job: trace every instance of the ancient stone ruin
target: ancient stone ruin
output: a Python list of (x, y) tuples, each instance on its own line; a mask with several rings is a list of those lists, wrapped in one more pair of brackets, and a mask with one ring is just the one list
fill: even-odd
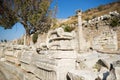
[[(83, 34), (86, 29), (82, 27), (82, 20), (81, 18), (82, 12), (80, 11), (77, 12), (78, 18), (78, 32), (76, 33), (75, 31), (69, 32), (65, 32), (61, 27), (54, 30), (50, 30), (47, 34), (47, 35), (44, 41), (42, 42), (36, 47), (32, 45), (31, 46), (19, 45), (14, 45), (10, 43), (0, 43), (0, 80), (120, 80), (120, 55), (118, 50), (117, 33), (113, 30), (108, 27), (108, 26), (105, 28), (103, 28), (107, 30), (101, 30), (97, 35), (99, 34), (99, 36), (93, 35), (92, 37), (91, 34), (92, 34), (90, 30), (86, 32), (90, 33), (88, 37), (87, 35), (89, 34)], [(87, 21), (90, 23), (83, 23), (87, 25), (94, 24), (92, 21)], [(93, 20), (100, 21), (98, 17), (98, 20), (95, 19)], [(102, 18), (101, 16), (100, 19)]]

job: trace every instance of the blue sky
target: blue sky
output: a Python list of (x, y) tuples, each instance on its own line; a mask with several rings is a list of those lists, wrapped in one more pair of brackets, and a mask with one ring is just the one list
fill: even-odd
[(22, 24), (20, 23), (16, 23), (13, 27), (12, 29), (6, 29), (6, 30), (2, 27), (0, 27), (0, 40), (12, 40), (16, 39), (20, 37), (22, 37), (23, 34), (25, 34), (25, 30)]
[[(96, 6), (107, 4), (115, 1), (117, 0), (57, 0), (58, 2), (58, 9), (57, 18), (62, 18), (60, 19), (65, 18), (69, 18), (67, 17), (75, 15), (75, 11), (79, 9), (82, 9), (80, 10), (84, 11), (91, 8), (98, 7)], [(20, 37), (24, 34), (25, 34), (25, 29), (24, 29), (22, 24), (18, 23), (16, 23), (13, 27), (12, 29), (8, 29), (4, 30), (1, 26), (0, 29), (0, 40), (6, 40), (4, 39), (8, 40), (12, 40)], [(54, 0), (51, 6), (53, 7), (53, 5), (54, 5), (56, 0)]]
[(83, 11), (87, 10), (88, 9), (96, 7), (100, 5), (102, 5), (116, 1), (117, 0), (58, 0), (58, 11), (57, 18), (66, 18), (70, 16), (74, 15), (76, 10), (81, 9)]

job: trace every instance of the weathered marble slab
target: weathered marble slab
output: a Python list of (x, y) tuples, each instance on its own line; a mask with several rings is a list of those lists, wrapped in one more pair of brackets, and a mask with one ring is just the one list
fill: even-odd
[(17, 67), (14, 65), (7, 62), (0, 62), (0, 71), (1, 69), (4, 73), (7, 79), (8, 80), (24, 80), (24, 72), (18, 67)]
[(34, 72), (35, 75), (41, 79), (43, 79), (44, 80), (45, 74), (44, 75), (44, 70), (42, 69), (37, 68)]
[(120, 67), (115, 67), (115, 72), (117, 80), (120, 80)]
[(26, 80), (41, 80), (34, 75), (35, 74), (30, 73), (25, 73), (24, 77), (25, 79)]
[(26, 63), (21, 63), (21, 68), (23, 69), (27, 72), (34, 72), (34, 70), (38, 67), (33, 66), (35, 65), (24, 64)]
[(37, 68), (34, 72), (34, 74), (38, 77), (43, 80), (57, 80), (56, 77), (56, 75), (54, 71), (50, 72), (52, 71), (47, 71), (43, 69), (39, 68)]
[(58, 58), (71, 59), (73, 58), (74, 60), (76, 57), (76, 52), (74, 51), (57, 51), (56, 53), (55, 51), (52, 57), (56, 59)]
[(38, 67), (47, 71), (55, 71), (56, 70), (56, 66), (55, 65), (47, 64), (49, 63), (38, 62), (33, 63)]
[(14, 56), (14, 52), (12, 51), (5, 51), (5, 53), (4, 54), (8, 56)]
[(25, 63), (30, 64), (30, 63), (32, 60), (33, 52), (27, 51), (25, 53), (24, 51), (21, 55), (20, 61)]
[(56, 63), (55, 59), (54, 59), (48, 54), (49, 55), (45, 55), (41, 54), (43, 55), (35, 54), (33, 56), (32, 64), (34, 64), (34, 62), (39, 62), (48, 64), (55, 65), (56, 65)]
[(68, 75), (71, 80), (95, 80), (97, 77), (96, 73), (91, 71), (83, 70), (77, 71), (79, 70), (74, 70), (69, 72), (68, 71)]
[(5, 59), (10, 62), (12, 63), (19, 64), (20, 64), (19, 60), (17, 58), (9, 56), (5, 56)]

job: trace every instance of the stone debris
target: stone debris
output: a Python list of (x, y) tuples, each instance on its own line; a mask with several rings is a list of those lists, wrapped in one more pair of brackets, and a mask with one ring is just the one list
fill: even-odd
[(109, 75), (108, 75), (106, 80), (116, 80), (115, 68), (114, 68), (112, 64), (110, 64), (110, 68)]

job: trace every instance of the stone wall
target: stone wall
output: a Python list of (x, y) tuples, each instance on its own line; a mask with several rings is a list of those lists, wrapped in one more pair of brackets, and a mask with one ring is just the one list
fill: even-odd
[(115, 11), (114, 12), (110, 12), (109, 14), (94, 18), (94, 19), (87, 21), (83, 21), (83, 30), (84, 36), (86, 40), (86, 42), (89, 42), (90, 43), (90, 47), (92, 47), (98, 50), (100, 49), (101, 50), (114, 50), (114, 51), (118, 50), (119, 46), (118, 47), (119, 43), (119, 38), (118, 40), (119, 36), (118, 38), (119, 34), (119, 32), (117, 29), (115, 32), (114, 28), (112, 28), (110, 27), (110, 23), (109, 21), (111, 18), (120, 16), (120, 14)]
[[(118, 45), (117, 41), (118, 43), (117, 39), (117, 35), (115, 31), (108, 29), (106, 30), (105, 30), (98, 36), (94, 38), (92, 44), (94, 49), (100, 50), (104, 50), (105, 52), (105, 50), (110, 51), (110, 50), (115, 51), (118, 49)], [(107, 27), (106, 25), (105, 27)]]
[[(44, 45), (40, 44), (39, 48), (37, 48), (41, 50), (40, 51), (36, 51), (36, 48), (33, 46), (16, 45), (8, 44), (0, 44), (0, 72), (2, 72), (7, 80), (67, 80), (66, 77), (67, 74), (69, 70), (75, 69), (76, 52), (74, 49), (75, 46), (74, 41), (73, 33), (65, 33), (63, 32), (62, 34), (57, 31), (55, 34), (53, 30), (53, 33), (50, 33), (50, 36), (47, 36), (47, 39)], [(55, 37), (53, 37), (53, 35), (58, 35)]]

